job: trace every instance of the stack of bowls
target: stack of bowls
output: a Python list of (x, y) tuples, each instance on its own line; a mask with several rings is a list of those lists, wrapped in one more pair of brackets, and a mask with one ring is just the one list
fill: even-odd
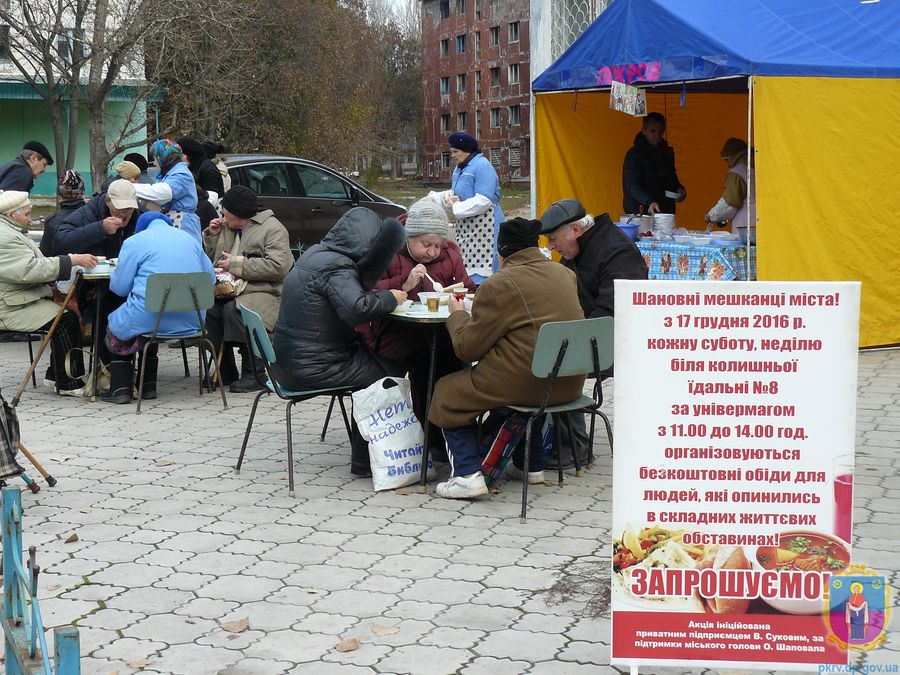
[(675, 214), (658, 213), (653, 216), (653, 234), (656, 239), (670, 239), (673, 235), (675, 228)]

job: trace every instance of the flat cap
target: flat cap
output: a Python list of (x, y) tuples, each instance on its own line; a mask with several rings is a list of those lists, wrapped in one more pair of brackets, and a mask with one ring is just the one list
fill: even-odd
[(541, 234), (547, 234), (554, 231), (563, 225), (570, 223), (585, 217), (586, 212), (582, 204), (576, 199), (569, 198), (557, 201), (547, 208), (540, 218), (542, 225), (541, 230)]
[(47, 160), (47, 164), (51, 166), (54, 162), (50, 152), (44, 144), (35, 140), (30, 140), (24, 144), (23, 149), (32, 151), (38, 154)]

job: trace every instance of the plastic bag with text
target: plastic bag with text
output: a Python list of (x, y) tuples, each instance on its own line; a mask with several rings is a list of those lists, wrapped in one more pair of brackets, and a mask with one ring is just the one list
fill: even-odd
[[(388, 378), (379, 380), (366, 388), (353, 394), (353, 416), (363, 437), (368, 441), (373, 483), (375, 491), (399, 488), (416, 482), (420, 476), (424, 439), (423, 429), (413, 410), (410, 392), (410, 381), (406, 378)], [(435, 471), (429, 459), (428, 478), (432, 479)]]

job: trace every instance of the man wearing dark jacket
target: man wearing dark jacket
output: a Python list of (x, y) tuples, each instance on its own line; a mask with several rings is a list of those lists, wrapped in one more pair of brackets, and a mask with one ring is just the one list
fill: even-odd
[[(547, 235), (550, 249), (558, 251), (562, 257), (561, 263), (576, 273), (579, 300), (586, 318), (614, 316), (614, 279), (648, 279), (648, 267), (636, 245), (614, 224), (606, 213), (595, 218), (586, 214), (584, 207), (575, 199), (565, 199), (554, 203), (541, 215), (542, 233)], [(580, 460), (586, 460), (588, 455), (588, 440), (583, 413), (569, 414), (574, 444)], [(562, 441), (568, 445), (567, 430), (563, 428)], [(555, 463), (555, 457), (549, 457), (548, 464)]]
[(0, 167), (0, 190), (6, 190), (30, 192), (33, 187), (35, 178), (45, 171), (46, 167), (53, 164), (53, 159), (45, 145), (37, 141), (32, 140), (25, 143), (21, 155)]
[[(285, 279), (282, 292), (281, 305), (272, 340), (276, 356), (275, 365), (279, 381), (287, 388), (300, 391), (337, 387), (363, 388), (388, 375), (399, 375), (404, 371), (382, 361), (369, 351), (354, 327), (387, 315), (406, 299), (406, 293), (399, 290), (372, 290), (407, 239), (403, 226), (393, 218), (383, 220), (370, 209), (356, 207), (346, 212), (319, 243), (305, 252)], [(370, 475), (368, 445), (352, 422), (351, 473), (359, 476)]]
[(223, 179), (220, 172), (207, 156), (204, 146), (198, 141), (189, 137), (184, 137), (177, 140), (188, 160), (188, 166), (198, 186), (208, 192), (213, 191), (220, 199), (224, 193)]
[(686, 191), (677, 176), (674, 152), (663, 137), (666, 127), (665, 116), (656, 112), (651, 112), (643, 120), (642, 130), (636, 135), (633, 145), (626, 153), (623, 166), (623, 207), (626, 214), (638, 213), (641, 207), (646, 214), (665, 213), (675, 213), (675, 204), (686, 199)]
[(77, 171), (67, 170), (59, 180), (57, 189), (60, 199), (60, 210), (50, 216), (46, 219), (40, 244), (40, 249), (45, 257), (52, 257), (55, 253), (55, 236), (59, 226), (66, 218), (85, 205), (84, 196), (85, 183), (83, 179)]

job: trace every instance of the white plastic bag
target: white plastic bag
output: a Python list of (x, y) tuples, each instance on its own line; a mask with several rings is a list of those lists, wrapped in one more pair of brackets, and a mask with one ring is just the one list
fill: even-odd
[[(420, 478), (424, 439), (423, 428), (414, 412), (411, 400), (409, 379), (387, 377), (376, 382), (363, 390), (353, 393), (353, 416), (363, 437), (368, 441), (373, 484), (376, 491), (399, 488), (416, 482)], [(428, 465), (428, 478), (433, 478), (434, 470), (430, 459)]]

